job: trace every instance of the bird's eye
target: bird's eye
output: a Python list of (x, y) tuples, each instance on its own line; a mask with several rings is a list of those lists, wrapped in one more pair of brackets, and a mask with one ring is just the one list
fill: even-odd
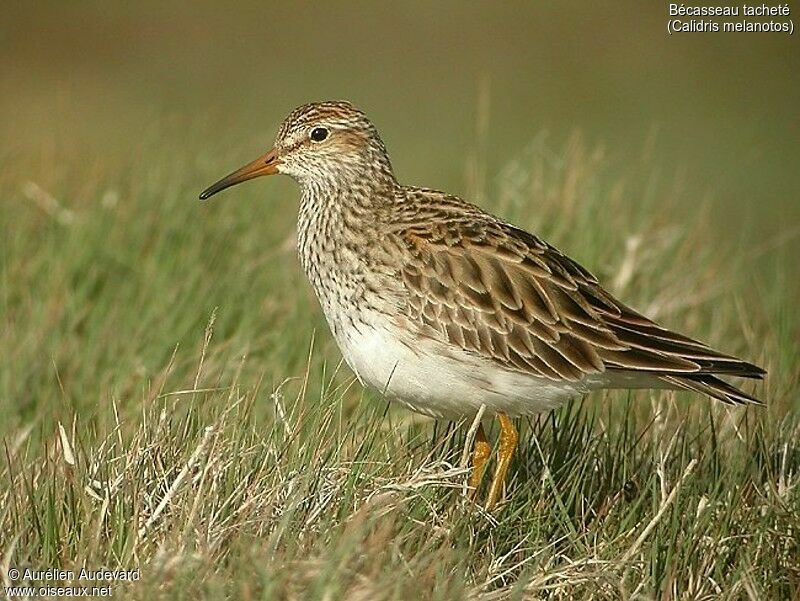
[(320, 142), (324, 140), (328, 137), (329, 133), (328, 129), (321, 127), (316, 127), (311, 131), (310, 136), (311, 140), (316, 142)]

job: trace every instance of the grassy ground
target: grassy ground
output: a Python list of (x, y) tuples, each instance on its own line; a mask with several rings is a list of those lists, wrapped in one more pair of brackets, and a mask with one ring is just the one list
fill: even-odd
[(0, 411), (3, 415), (3, 459), (0, 465), (0, 563), (6, 567), (141, 568), (139, 582), (113, 585), (116, 598), (516, 598), (530, 595), (563, 598), (793, 598), (800, 592), (800, 460), (797, 404), (800, 319), (792, 301), (798, 297), (794, 231), (764, 241), (744, 233), (719, 236), (705, 209), (676, 214), (692, 195), (646, 162), (614, 175), (602, 151), (576, 137), (560, 142), (539, 136), (495, 177), (475, 174), (472, 193), (492, 209), (546, 236), (595, 271), (613, 290), (650, 315), (768, 368), (771, 377), (754, 389), (768, 403), (765, 408), (730, 408), (690, 394), (615, 391), (593, 395), (552, 414), (521, 423), (522, 440), (504, 506), (491, 516), (464, 499), (464, 431), (392, 408), (376, 394), (362, 390), (341, 363), (291, 251), (292, 188), (264, 184), (203, 206), (192, 199), (211, 174), (209, 155), (188, 159), (195, 128), (165, 121), (140, 142), (133, 165), (89, 164), (87, 177), (54, 176), (49, 184), (31, 182), (5, 191), (18, 210), (1, 243)]

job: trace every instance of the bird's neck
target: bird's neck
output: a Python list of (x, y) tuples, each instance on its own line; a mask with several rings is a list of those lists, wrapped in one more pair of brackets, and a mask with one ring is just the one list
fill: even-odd
[(393, 201), (398, 185), (393, 176), (387, 177), (383, 173), (370, 176), (352, 177), (325, 180), (321, 178), (302, 183), (302, 196), (298, 219), (298, 252), (301, 264), (327, 315), (338, 312), (337, 307), (362, 295), (370, 270), (370, 255), (363, 250), (371, 246), (370, 239), (380, 235), (382, 219), (387, 204)]
[(298, 222), (298, 237), (303, 252), (302, 244), (319, 246), (316, 250), (326, 249), (347, 234), (367, 230), (380, 216), (387, 204), (394, 202), (395, 192), (398, 186), (387, 157), (385, 161), (372, 160), (351, 164), (344, 164), (335, 172), (322, 172), (299, 181), (302, 193)]

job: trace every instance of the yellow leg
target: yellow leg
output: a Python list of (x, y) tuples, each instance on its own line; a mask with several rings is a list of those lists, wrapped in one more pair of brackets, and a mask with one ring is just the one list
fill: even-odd
[(480, 485), (484, 471), (486, 463), (491, 453), (491, 447), (483, 429), (482, 424), (479, 424), (474, 443), (473, 454), (473, 465), (469, 483), (470, 486), (469, 497), (474, 498)]
[(516, 449), (518, 441), (518, 434), (511, 421), (505, 414), (498, 414), (501, 428), (498, 457), (498, 461), (493, 480), (488, 495), (485, 507), (488, 510), (494, 509), (502, 493), (510, 463)]

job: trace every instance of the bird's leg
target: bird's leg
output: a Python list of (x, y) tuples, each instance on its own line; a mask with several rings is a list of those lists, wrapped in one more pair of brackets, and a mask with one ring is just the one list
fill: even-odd
[(510, 463), (516, 449), (518, 441), (518, 434), (514, 426), (509, 417), (504, 414), (498, 414), (501, 430), (499, 444), (498, 461), (494, 476), (487, 498), (485, 508), (489, 510), (493, 509), (499, 500), (503, 487), (505, 483)]
[(474, 443), (473, 452), (473, 464), (469, 482), (470, 488), (469, 497), (474, 498), (480, 485), (484, 471), (486, 463), (491, 453), (491, 447), (484, 431), (482, 424), (479, 423)]

